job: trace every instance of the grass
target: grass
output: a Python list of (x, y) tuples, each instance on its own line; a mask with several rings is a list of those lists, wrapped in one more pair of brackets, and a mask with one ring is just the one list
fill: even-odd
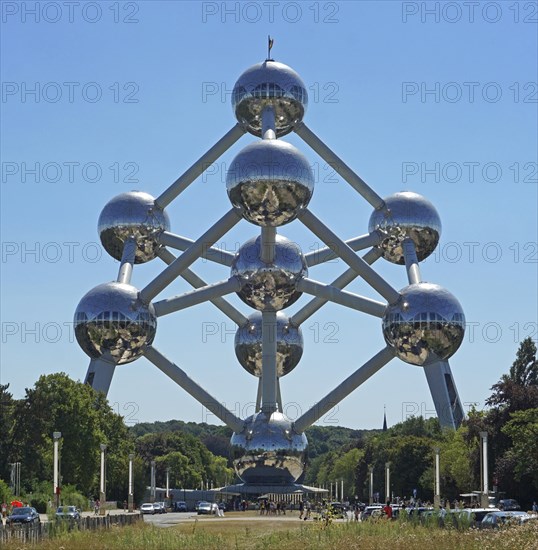
[(533, 521), (523, 526), (516, 526), (494, 531), (486, 530), (453, 530), (396, 521), (392, 522), (334, 523), (327, 526), (317, 522), (285, 522), (275, 518), (267, 518), (262, 521), (254, 521), (242, 516), (235, 521), (200, 521), (182, 524), (176, 527), (162, 528), (143, 523), (132, 526), (92, 532), (68, 532), (35, 546), (12, 543), (4, 545), (5, 550), (25, 549), (53, 550), (157, 550), (172, 548), (214, 550), (274, 550), (296, 550), (300, 548), (310, 550), (356, 549), (367, 550), (380, 549), (403, 550), (418, 547), (453, 550), (535, 550), (538, 537), (538, 521)]

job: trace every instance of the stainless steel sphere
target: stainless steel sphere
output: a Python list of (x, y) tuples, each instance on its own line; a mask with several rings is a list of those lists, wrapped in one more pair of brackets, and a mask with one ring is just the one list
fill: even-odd
[(243, 286), (237, 294), (246, 304), (260, 311), (269, 310), (279, 311), (292, 304), (300, 297), (301, 293), (296, 290), (296, 282), (301, 278), (307, 276), (308, 271), (305, 259), (298, 245), (282, 236), (277, 234), (275, 246), (275, 257), (272, 263), (264, 263), (261, 258), (261, 237), (253, 238), (245, 242), (239, 249), (233, 261), (231, 268), (231, 275), (238, 277)]
[[(258, 311), (250, 315), (246, 324), (238, 328), (235, 337), (235, 352), (240, 364), (251, 374), (261, 378), (262, 372), (262, 314)], [(291, 372), (300, 361), (303, 351), (303, 339), (301, 329), (291, 324), (288, 316), (281, 312), (277, 312), (277, 375), (281, 377)]]
[(138, 292), (136, 288), (127, 284), (114, 282), (99, 285), (87, 293), (81, 300), (76, 309), (74, 317), (74, 328), (77, 341), (85, 353), (94, 358), (102, 358), (110, 362), (121, 364), (128, 363), (138, 358), (142, 353), (145, 346), (152, 343), (156, 333), (156, 317), (152, 304), (146, 305), (138, 301)]
[(160, 247), (155, 238), (159, 232), (170, 229), (170, 223), (167, 213), (155, 206), (155, 199), (147, 193), (138, 191), (133, 191), (120, 194), (109, 201), (101, 212), (98, 223), (98, 232), (104, 248), (114, 259), (121, 260), (125, 241), (132, 236), (135, 240), (137, 245), (135, 263), (143, 263), (155, 258)]
[(273, 61), (265, 61), (249, 68), (238, 79), (234, 87), (232, 97), (232, 106), (238, 122), (249, 132), (254, 135), (261, 136), (261, 113), (266, 106), (272, 106), (275, 112), (276, 132), (279, 137), (289, 133), (298, 122), (302, 121), (308, 102), (308, 95), (305, 85), (297, 73), (285, 64)]
[(424, 282), (410, 285), (400, 291), (402, 297), (396, 304), (388, 306), (382, 323), (384, 339), (395, 350), (398, 357), (408, 363), (421, 366), (449, 358), (457, 351), (463, 340), (465, 329), (465, 319), (463, 311), (459, 302), (452, 294), (438, 285)]
[(292, 428), (292, 423), (286, 416), (279, 412), (275, 412), (269, 416), (264, 413), (260, 412), (246, 419), (246, 426), (242, 433), (233, 433), (231, 440), (231, 451), (235, 470), (237, 474), (245, 483), (262, 484), (283, 484), (295, 482), (304, 471), (308, 441), (304, 433), (300, 434), (295, 433)]
[(306, 158), (300, 151), (290, 144), (280, 140), (260, 140), (245, 147), (233, 160), (227, 173), (226, 181), (228, 195), (233, 205), (242, 208), (244, 218), (250, 222), (259, 226), (280, 226), (290, 222), (298, 216), (302, 209), (306, 208), (312, 196), (314, 185), (314, 178), (312, 170)]
[(438, 213), (433, 204), (419, 194), (405, 191), (394, 194), (385, 199), (386, 209), (378, 209), (373, 212), (369, 221), (369, 232), (382, 228), (388, 235), (378, 246), (383, 250), (383, 257), (390, 262), (405, 265), (402, 242), (406, 237), (410, 237), (415, 245), (418, 260), (421, 261), (428, 257), (436, 248), (441, 234), (441, 223)]

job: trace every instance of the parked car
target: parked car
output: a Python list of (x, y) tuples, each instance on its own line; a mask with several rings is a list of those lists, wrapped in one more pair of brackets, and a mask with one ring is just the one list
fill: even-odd
[(168, 512), (167, 511), (166, 506), (164, 502), (157, 502), (153, 504), (155, 504), (157, 508), (157, 513), (163, 514)]
[(482, 520), (480, 526), (482, 528), (497, 528), (506, 523), (520, 525), (534, 518), (535, 517), (523, 511), (499, 511), (497, 512), (489, 512)]
[(518, 502), (514, 499), (502, 499), (498, 501), (497, 508), (502, 511), (517, 511), (521, 510), (521, 508)]
[(140, 506), (140, 513), (143, 514), (155, 514), (155, 508), (153, 503), (145, 503)]
[(210, 514), (213, 512), (213, 508), (212, 503), (206, 501), (202, 501), (198, 503), (197, 511), (198, 515), (205, 514)]
[(11, 514), (6, 518), (6, 525), (23, 524), (36, 524), (40, 523), (40, 517), (35, 508), (31, 507), (18, 507), (13, 509)]
[[(382, 514), (382, 510), (383, 506), (380, 504), (376, 504), (378, 505), (372, 505), (366, 506), (363, 512), (362, 513), (362, 520), (364, 520), (368, 519), (373, 516), (374, 517), (379, 516)], [(376, 512), (375, 514), (373, 513)]]
[(81, 518), (80, 511), (74, 506), (60, 506), (57, 510), (55, 515), (56, 519), (70, 519), (75, 520)]
[(185, 501), (179, 501), (175, 502), (174, 508), (176, 512), (187, 512), (188, 510), (187, 505)]

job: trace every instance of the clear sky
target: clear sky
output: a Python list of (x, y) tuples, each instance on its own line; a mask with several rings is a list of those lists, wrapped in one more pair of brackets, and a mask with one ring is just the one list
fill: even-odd
[[(265, 59), (268, 33), (274, 37), (273, 57), (291, 66), (301, 75), (311, 96), (305, 122), (383, 197), (404, 189), (421, 193), (436, 205), (444, 227), (438, 250), (422, 264), (423, 279), (447, 287), (462, 303), (468, 324), (464, 343), (450, 362), (462, 402), (483, 407), (491, 386), (509, 369), (521, 339), (538, 336), (537, 133), (537, 2), (190, 2), (182, 1), (98, 2), (2, 2), (1, 73), (2, 234), (1, 293), (1, 379), (19, 399), (41, 374), (63, 371), (83, 381), (89, 360), (76, 343), (70, 322), (80, 298), (91, 288), (116, 277), (118, 264), (102, 250), (96, 230), (98, 217), (106, 202), (121, 192), (138, 189), (157, 196), (235, 123), (229, 96), (237, 77), (247, 68)], [(291, 418), (310, 406), (384, 346), (379, 319), (329, 304), (303, 325), (305, 349), (301, 364), (281, 381), (285, 410)], [(233, 349), (235, 326), (209, 303), (159, 319), (155, 346), (241, 416), (251, 413), (257, 382), (238, 365)], [(395, 359), (321, 421), (356, 428), (381, 428), (385, 404), (389, 425), (402, 420), (408, 412), (432, 417), (434, 408), (422, 370)], [(108, 398), (129, 423), (173, 419), (216, 422), (202, 407), (143, 358), (117, 369)], [(173, 232), (195, 239), (231, 207), (225, 189), (225, 170), (237, 152), (256, 138), (247, 134), (168, 208)], [(311, 210), (345, 239), (366, 233), (372, 208), (295, 135), (285, 136), (311, 160), (317, 179)], [(308, 252), (317, 246), (317, 240), (297, 220), (280, 231)], [(232, 250), (259, 231), (245, 220), (218, 243)], [(398, 290), (406, 285), (405, 269), (380, 260), (373, 266)], [(161, 261), (135, 266), (132, 283), (141, 289), (164, 267)], [(199, 260), (192, 268), (210, 283), (227, 278), (228, 269)], [(328, 283), (347, 268), (342, 261), (310, 269), (310, 277)], [(178, 279), (159, 298), (188, 291), (188, 285)], [(379, 300), (376, 292), (359, 281), (348, 289)], [(235, 297), (229, 299), (247, 315), (250, 309)], [(288, 311), (294, 312), (309, 299), (304, 297)]]

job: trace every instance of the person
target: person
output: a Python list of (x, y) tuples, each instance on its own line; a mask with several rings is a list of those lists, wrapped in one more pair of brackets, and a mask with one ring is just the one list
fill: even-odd
[(5, 519), (7, 515), (7, 503), (5, 502), (3, 502), (1, 506), (2, 519), (3, 518)]
[(100, 506), (100, 501), (98, 499), (95, 501), (95, 505), (94, 512), (96, 516), (99, 512)]
[(127, 501), (125, 500), (124, 499), (123, 504), (124, 512), (127, 512)]
[(532, 507), (532, 511), (534, 512), (538, 512), (538, 505), (536, 501), (534, 501)]
[(299, 519), (302, 519), (304, 510), (304, 502), (302, 499), (299, 504), (299, 510), (300, 512)]
[(392, 508), (388, 499), (385, 506), (383, 509), (383, 511), (385, 515), (388, 519), (392, 519)]

